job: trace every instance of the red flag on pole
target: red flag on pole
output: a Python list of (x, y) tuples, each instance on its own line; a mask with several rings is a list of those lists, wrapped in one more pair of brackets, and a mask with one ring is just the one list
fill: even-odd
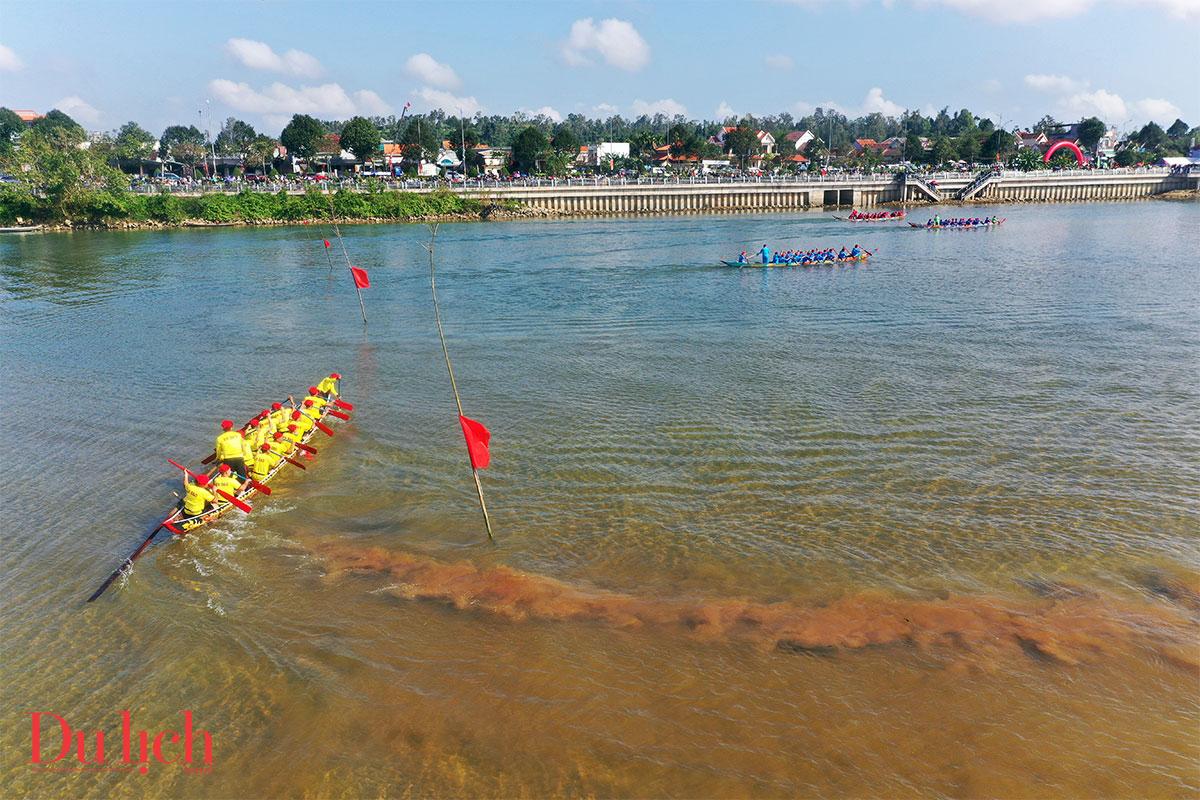
[(459, 420), (467, 443), (472, 469), (482, 469), (487, 468), (490, 462), (489, 444), (491, 435), (489, 430), (480, 422), (460, 415)]
[(323, 240), (324, 246), (325, 248), (329, 248), (330, 246), (330, 242), (327, 240)]
[(351, 266), (350, 268), (356, 288), (369, 288), (370, 286), (369, 277), (367, 271), (361, 268)]

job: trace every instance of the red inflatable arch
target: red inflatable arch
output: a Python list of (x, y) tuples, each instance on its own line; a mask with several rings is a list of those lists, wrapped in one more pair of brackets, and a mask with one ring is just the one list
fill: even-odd
[(1044, 163), (1049, 163), (1054, 154), (1061, 149), (1068, 149), (1075, 155), (1078, 164), (1081, 166), (1085, 165), (1085, 158), (1079, 147), (1071, 141), (1063, 140), (1055, 143), (1046, 151), (1043, 159)]

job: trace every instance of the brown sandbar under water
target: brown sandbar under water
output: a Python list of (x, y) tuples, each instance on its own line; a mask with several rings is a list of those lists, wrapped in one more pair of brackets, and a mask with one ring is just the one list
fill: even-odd
[[(951, 595), (936, 599), (911, 599), (875, 591), (844, 595), (826, 603), (760, 602), (744, 599), (653, 598), (583, 587), (504, 566), (480, 567), (465, 561), (446, 563), (415, 554), (331, 542), (316, 547), (326, 561), (330, 577), (354, 573), (380, 574), (391, 579), (385, 591), (398, 598), (441, 602), (458, 609), (490, 614), (515, 623), (530, 620), (583, 622), (626, 628), (673, 630), (701, 641), (744, 641), (766, 650), (832, 652), (876, 646), (911, 645), (923, 650), (946, 650), (963, 656), (1024, 655), (1061, 664), (1084, 664), (1129, 649), (1148, 648), (1179, 669), (1200, 673), (1200, 622), (1195, 615), (1197, 591), (1185, 583), (1173, 581), (1165, 602), (1138, 602), (1056, 584), (1036, 587), (1043, 596), (1029, 599), (988, 596)], [(1161, 580), (1147, 589), (1161, 595)]]

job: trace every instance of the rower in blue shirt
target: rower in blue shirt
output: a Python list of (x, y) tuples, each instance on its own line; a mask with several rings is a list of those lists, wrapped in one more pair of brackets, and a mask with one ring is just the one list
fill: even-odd
[(838, 253), (837, 260), (842, 261), (846, 260), (847, 256), (847, 252), (843, 246)]
[(743, 264), (747, 263), (747, 254), (744, 250), (739, 254), (738, 261), (739, 264)]
[(862, 251), (859, 246), (860, 245), (855, 244), (850, 252), (850, 257), (856, 259), (860, 257), (862, 253)]

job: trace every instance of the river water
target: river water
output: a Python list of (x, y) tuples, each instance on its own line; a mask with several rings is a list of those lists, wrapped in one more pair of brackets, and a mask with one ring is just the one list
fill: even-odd
[[(438, 233), (438, 289), (465, 411), (492, 429), (492, 467), (481, 473), (497, 538), (487, 544), (434, 326), (422, 225), (354, 226), (343, 231), (351, 258), (370, 271), (366, 333), (343, 262), (330, 274), (318, 229), (308, 227), (57, 234), (0, 238), (0, 350), (3, 394), (0, 786), (8, 797), (873, 796), (902, 797), (1176, 797), (1200, 794), (1200, 204), (1150, 203), (979, 208), (1009, 218), (999, 230), (934, 232), (838, 222), (828, 215), (705, 216), (443, 225)], [(241, 420), (335, 369), (355, 410), (304, 473), (286, 470), (252, 512), (149, 550), (128, 578), (91, 606), (82, 601), (162, 517), (180, 480), (165, 458), (199, 462), (224, 416)], [(211, 771), (152, 763), (144, 774), (117, 763), (122, 709), (140, 730), (179, 729), (183, 709), (215, 737)], [(867, 267), (739, 271), (712, 265), (766, 242), (791, 248), (861, 243), (880, 252)], [(31, 714), (40, 710), (109, 737), (107, 763), (30, 765)], [(51, 759), (62, 737), (49, 721), (42, 748)]]

